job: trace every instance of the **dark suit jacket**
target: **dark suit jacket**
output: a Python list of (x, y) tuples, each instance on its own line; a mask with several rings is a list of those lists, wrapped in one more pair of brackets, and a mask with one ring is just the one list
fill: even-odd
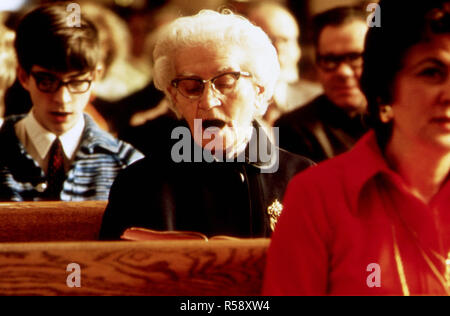
[(363, 116), (359, 115), (353, 118), (349, 117), (347, 113), (331, 102), (325, 95), (321, 95), (306, 105), (282, 116), (275, 122), (274, 126), (279, 128), (279, 146), (289, 151), (309, 158), (316, 162), (320, 162), (345, 152), (352, 148), (356, 142), (368, 129), (364, 123)]
[(239, 237), (266, 237), (271, 235), (270, 217), (267, 209), (277, 200), (281, 203), (288, 182), (297, 173), (312, 165), (311, 160), (283, 151), (273, 151), (270, 157), (279, 163), (277, 172), (265, 173), (273, 162), (263, 162), (259, 157), (253, 162), (249, 161), (248, 149), (246, 152), (246, 162), (187, 162), (175, 163), (166, 155), (157, 155), (149, 156), (126, 169), (117, 178), (112, 188), (108, 205), (104, 215), (100, 236), (101, 239), (118, 239), (127, 227), (143, 227), (158, 230), (176, 230), (201, 232), (208, 236), (217, 235), (227, 235)]

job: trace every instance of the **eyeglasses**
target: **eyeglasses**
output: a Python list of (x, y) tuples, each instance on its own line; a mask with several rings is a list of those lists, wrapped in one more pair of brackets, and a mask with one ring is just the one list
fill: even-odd
[(214, 77), (208, 80), (205, 80), (197, 78), (179, 78), (172, 80), (171, 85), (175, 87), (184, 97), (191, 99), (196, 99), (202, 96), (205, 88), (205, 83), (211, 82), (213, 90), (223, 95), (226, 95), (234, 91), (237, 82), (241, 76), (247, 77), (251, 77), (251, 74), (247, 72), (227, 72)]
[(363, 65), (363, 53), (349, 53), (347, 54), (339, 54), (341, 55), (329, 54), (323, 55), (317, 54), (316, 60), (319, 67), (325, 71), (335, 71), (343, 63), (348, 65), (355, 70), (361, 68)]
[(41, 92), (48, 93), (54, 93), (59, 90), (60, 86), (67, 86), (69, 91), (74, 94), (78, 94), (87, 92), (91, 85), (92, 80), (88, 79), (63, 81), (57, 77), (52, 74), (45, 72), (31, 72), (31, 74), (35, 80), (37, 87)]

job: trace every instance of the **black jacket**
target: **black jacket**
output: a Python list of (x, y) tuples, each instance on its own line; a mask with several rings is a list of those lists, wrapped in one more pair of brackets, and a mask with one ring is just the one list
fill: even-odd
[[(175, 163), (167, 156), (155, 156), (146, 158), (125, 169), (117, 178), (111, 190), (109, 201), (103, 220), (100, 238), (110, 240), (118, 239), (127, 227), (143, 227), (158, 230), (194, 231), (203, 233), (208, 236), (225, 235), (240, 237), (268, 237), (272, 233), (268, 208), (277, 200), (281, 203), (288, 182), (295, 174), (314, 164), (307, 159), (281, 150), (272, 152), (270, 157), (275, 160), (264, 162), (259, 158), (250, 163), (247, 146), (244, 162), (187, 162)], [(274, 161), (278, 163), (278, 169), (275, 173), (268, 172), (270, 166), (274, 166)], [(192, 146), (198, 146), (192, 142)]]
[(325, 95), (321, 95), (306, 105), (289, 113), (285, 114), (276, 121), (274, 126), (279, 128), (279, 146), (289, 151), (309, 158), (316, 162), (320, 162), (345, 152), (352, 148), (355, 143), (368, 129), (364, 123), (364, 117), (360, 115), (350, 118), (347, 113), (331, 102)]

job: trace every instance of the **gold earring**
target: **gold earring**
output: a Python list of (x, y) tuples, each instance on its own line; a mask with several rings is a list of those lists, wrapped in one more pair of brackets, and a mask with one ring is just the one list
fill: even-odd
[(380, 120), (384, 123), (388, 123), (393, 119), (394, 115), (393, 109), (392, 106), (388, 105), (382, 105), (384, 106), (380, 106), (380, 111), (379, 116), (380, 114)]

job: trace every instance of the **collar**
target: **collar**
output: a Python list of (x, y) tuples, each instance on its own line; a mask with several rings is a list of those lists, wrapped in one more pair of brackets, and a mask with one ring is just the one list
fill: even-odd
[[(44, 159), (47, 155), (50, 148), (57, 136), (46, 129), (36, 120), (33, 111), (30, 112), (23, 120), (24, 127), (31, 141), (34, 145), (41, 159)], [(72, 129), (59, 136), (66, 158), (72, 159), (79, 144), (82, 137), (85, 124), (85, 120), (82, 116)]]
[[(272, 143), (270, 139), (266, 133), (263, 126), (259, 122), (255, 120), (253, 123), (253, 134), (251, 138), (245, 151), (245, 161), (255, 167), (265, 171), (270, 172), (273, 168), (278, 169), (279, 151), (280, 150), (278, 146)], [(255, 147), (257, 149), (255, 158)], [(276, 134), (274, 138), (277, 138)], [(278, 142), (276, 139), (276, 143)]]
[(376, 178), (381, 176), (395, 185), (399, 188), (404, 187), (404, 182), (398, 174), (389, 167), (385, 158), (378, 144), (375, 133), (371, 130), (359, 140), (351, 150), (341, 157), (345, 157), (347, 171), (346, 184), (349, 194), (351, 206), (351, 210), (357, 211), (360, 199), (364, 199), (363, 191), (365, 186)]
[[(0, 143), (3, 144), (4, 152), (0, 157), (0, 161), (9, 167), (17, 169), (13, 173), (21, 176), (24, 180), (31, 178), (35, 179), (33, 183), (40, 183), (44, 175), (42, 170), (28, 153), (23, 145), (19, 140), (15, 130), (15, 125), (27, 116), (22, 114), (20, 115), (12, 115), (6, 118), (0, 129)], [(75, 160), (84, 158), (96, 152), (118, 154), (123, 147), (123, 143), (119, 141), (110, 134), (100, 129), (90, 116), (84, 113), (84, 117), (85, 125), (79, 149), (76, 153)]]
[(248, 140), (245, 144), (245, 149), (239, 153), (235, 159), (238, 162), (244, 162), (247, 164), (259, 169), (264, 173), (273, 173), (278, 169), (279, 155), (279, 147), (272, 143), (270, 139), (267, 135), (263, 126), (255, 119), (252, 124), (251, 133), (248, 138)]

